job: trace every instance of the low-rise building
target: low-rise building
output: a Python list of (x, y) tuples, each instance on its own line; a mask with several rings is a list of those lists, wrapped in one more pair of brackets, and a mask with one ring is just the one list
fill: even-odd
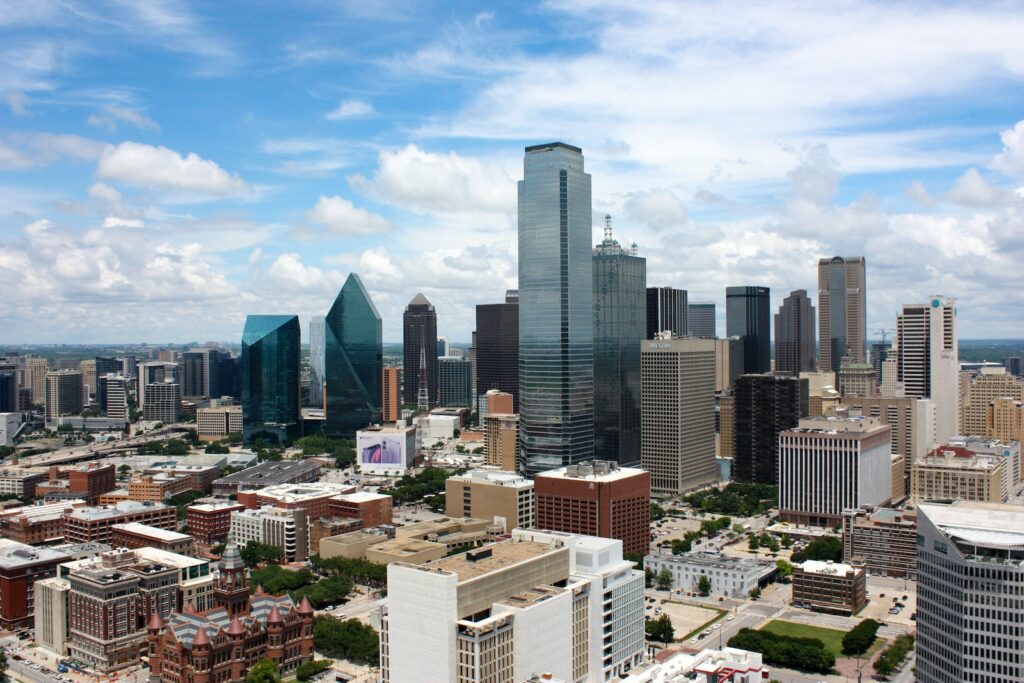
[(192, 490), (206, 490), (221, 475), (221, 465), (211, 464), (191, 464), (180, 461), (173, 463), (163, 463), (144, 469), (143, 475), (157, 475), (184, 476), (192, 478)]
[(391, 525), (345, 533), (321, 539), (319, 545), (320, 557), (343, 557), (353, 559), (365, 559), (383, 564), (395, 562), (420, 563), (443, 557), (454, 550), (476, 547), (499, 539), (505, 532), (503, 528), (495, 526), (490, 520), (467, 518), (457, 519), (447, 517), (395, 527)]
[(916, 575), (916, 551), (917, 525), (915, 512), (885, 508), (869, 508), (844, 510), (843, 529), (843, 559), (845, 563), (863, 565), (868, 574), (913, 579)]
[(50, 548), (33, 546), (0, 537), (0, 628), (10, 630), (26, 627), (32, 625), (35, 606), (35, 583), (39, 580), (55, 576), (57, 565), (67, 560), (67, 555)]
[(189, 535), (144, 524), (134, 522), (112, 525), (113, 534), (111, 543), (115, 547), (123, 547), (131, 549), (150, 547), (181, 554), (187, 555), (195, 553), (195, 543), (193, 537)]
[(285, 509), (304, 509), (310, 517), (328, 516), (332, 498), (341, 494), (348, 494), (355, 491), (355, 487), (344, 483), (324, 482), (316, 481), (296, 484), (288, 483), (238, 493), (237, 500), (247, 508), (252, 509), (269, 506)]
[(866, 575), (862, 566), (838, 563), (808, 560), (794, 566), (792, 577), (793, 592), (792, 603), (796, 606), (823, 612), (852, 615), (860, 611), (867, 604), (866, 587)]
[(223, 495), (235, 494), (277, 485), (316, 482), (319, 478), (321, 469), (318, 464), (303, 460), (295, 461), (266, 461), (227, 476), (217, 479), (213, 483), (213, 493)]
[(243, 505), (234, 501), (215, 499), (196, 501), (196, 503), (186, 508), (186, 523), (190, 532), (199, 543), (210, 546), (216, 545), (224, 541), (230, 532), (231, 524), (231, 513), (246, 509)]
[(667, 570), (672, 578), (670, 588), (690, 592), (698, 592), (700, 579), (704, 575), (710, 582), (710, 594), (744, 598), (754, 589), (766, 583), (776, 569), (774, 563), (748, 558), (744, 558), (714, 553), (701, 552), (678, 555), (657, 553), (646, 556), (644, 562), (645, 569), (649, 569), (657, 575), (663, 570)]
[(87, 504), (82, 498), (62, 500), (58, 502), (16, 507), (0, 512), (0, 536), (22, 543), (33, 545), (61, 541), (65, 536), (64, 513)]
[(88, 463), (61, 469), (55, 466), (50, 467), (45, 481), (37, 483), (35, 495), (41, 497), (51, 493), (67, 493), (80, 495), (91, 505), (95, 505), (98, 501), (100, 495), (116, 488), (116, 472), (113, 464), (105, 465), (100, 465), (96, 463)]
[(14, 496), (22, 498), (34, 498), (36, 484), (46, 479), (46, 475), (43, 471), (11, 467), (9, 468), (0, 468), (0, 496)]
[[(707, 649), (696, 652), (663, 650), (650, 662), (643, 665), (622, 679), (619, 683), (762, 683), (769, 678), (769, 669), (764, 666), (761, 653), (726, 647), (720, 650)], [(536, 681), (544, 683), (547, 679), (540, 677)]]
[(961, 500), (1000, 503), (1007, 502), (1014, 489), (1012, 480), (1013, 460), (1000, 454), (977, 452), (962, 445), (944, 445), (936, 448), (927, 455), (916, 460), (912, 468), (911, 489), (911, 502), (915, 504), (931, 500)]
[(159, 503), (135, 501), (126, 501), (107, 507), (81, 507), (64, 513), (65, 541), (72, 543), (85, 543), (90, 542), (111, 543), (113, 535), (113, 525), (131, 522), (137, 522), (169, 530), (175, 530), (177, 526), (176, 512), (174, 507)]
[(515, 528), (533, 528), (535, 507), (534, 482), (524, 476), (511, 472), (494, 469), (477, 469), (466, 473), (449, 477), (446, 481), (445, 514), (450, 517), (471, 517), (491, 520), (509, 532)]
[(282, 548), (284, 560), (288, 562), (305, 561), (309, 556), (308, 531), (309, 525), (307, 511), (301, 508), (287, 509), (271, 507), (262, 507), (257, 509), (249, 509), (233, 512), (231, 516), (231, 534), (236, 543), (243, 547), (251, 541)]
[(243, 425), (242, 406), (236, 405), (218, 407), (198, 408), (196, 412), (197, 432), (199, 440), (208, 442), (221, 440), (233, 434), (243, 434)]
[(364, 529), (392, 523), (393, 498), (389, 495), (367, 492), (354, 492), (331, 497), (328, 501), (328, 514), (330, 518), (340, 518), (344, 520), (358, 519)]
[(143, 475), (132, 480), (128, 484), (128, 494), (129, 500), (159, 502), (167, 500), (182, 493), (194, 490), (194, 481), (190, 476), (161, 473), (153, 475)]

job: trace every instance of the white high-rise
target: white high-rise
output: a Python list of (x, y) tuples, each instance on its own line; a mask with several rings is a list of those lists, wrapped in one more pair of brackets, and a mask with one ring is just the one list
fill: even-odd
[(380, 662), (382, 683), (483, 683), (491, 681), (526, 681), (543, 674), (574, 683), (599, 683), (623, 677), (644, 660), (644, 575), (622, 557), (622, 541), (554, 532), (538, 532), (516, 529), (509, 540), (421, 565), (394, 563), (388, 566), (388, 598), (381, 612)]
[(926, 304), (905, 304), (897, 320), (896, 337), (891, 355), (895, 355), (898, 363), (898, 381), (903, 384), (905, 396), (931, 399), (935, 406), (935, 432), (932, 436), (932, 442), (942, 443), (957, 434), (959, 418), (959, 366), (955, 300), (937, 295)]

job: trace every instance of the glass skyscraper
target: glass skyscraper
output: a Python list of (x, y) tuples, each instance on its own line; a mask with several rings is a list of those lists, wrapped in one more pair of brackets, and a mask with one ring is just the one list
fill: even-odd
[(380, 316), (358, 275), (351, 273), (325, 318), (324, 341), (324, 363), (326, 418), (326, 430), (329, 435), (351, 437), (360, 429), (382, 420), (382, 324)]
[(476, 369), (476, 395), (483, 396), (488, 390), (495, 389), (511, 394), (515, 412), (519, 407), (519, 307), (517, 290), (508, 290), (505, 303), (476, 305), (475, 357)]
[(421, 389), (425, 390), (427, 408), (436, 406), (438, 401), (438, 355), (437, 320), (435, 308), (422, 293), (418, 293), (408, 304), (403, 315), (403, 404), (418, 404)]
[(273, 434), (282, 443), (298, 436), (300, 416), (300, 384), (299, 380), (301, 335), (298, 316), (293, 315), (248, 315), (242, 338), (240, 363), (244, 438), (249, 440), (263, 432)]
[(775, 372), (799, 376), (800, 372), (814, 371), (816, 344), (814, 309), (810, 302), (806, 290), (794, 290), (784, 299), (779, 311), (775, 316)]
[(593, 388), (593, 293), (591, 239), (592, 208), (590, 176), (584, 172), (584, 161), (581, 149), (558, 142), (525, 148), (524, 179), (518, 183), (518, 218), (520, 454), (521, 467), (531, 474), (593, 458)]
[[(594, 457), (603, 460), (616, 461), (621, 465), (639, 465), (641, 458), (641, 376), (640, 372), (641, 346), (647, 327), (645, 300), (649, 301), (650, 290), (646, 290), (646, 259), (636, 255), (636, 245), (624, 250), (612, 237), (610, 217), (606, 217), (605, 239), (593, 251), (594, 343)], [(678, 309), (685, 321), (685, 303)]]
[(325, 354), (325, 316), (316, 316), (311, 319), (309, 324), (310, 334), (309, 385), (309, 401), (312, 406), (322, 408), (324, 404), (323, 393)]
[(771, 371), (770, 348), (770, 291), (768, 287), (747, 286), (727, 287), (726, 313), (727, 337), (737, 336), (741, 338), (743, 349), (743, 374), (761, 374)]
[(439, 369), (439, 405), (445, 407), (470, 407), (472, 403), (472, 382), (471, 363), (468, 358), (446, 356), (438, 359)]
[(653, 287), (646, 290), (646, 339), (654, 339), (657, 334), (667, 331), (672, 332), (673, 336), (682, 337), (688, 336), (688, 294), (686, 290), (675, 289), (670, 287)]
[(863, 363), (866, 359), (866, 324), (865, 257), (836, 257), (819, 259), (818, 274), (820, 356), (819, 369), (826, 372), (838, 372), (844, 361), (852, 363)]

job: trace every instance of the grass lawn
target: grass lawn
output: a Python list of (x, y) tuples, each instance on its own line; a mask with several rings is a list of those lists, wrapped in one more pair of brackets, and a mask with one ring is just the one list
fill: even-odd
[(824, 643), (826, 649), (832, 652), (837, 658), (842, 657), (842, 642), (845, 632), (837, 630), (817, 627), (809, 625), (777, 620), (773, 620), (760, 630), (769, 632), (779, 635), (804, 638), (812, 638), (820, 640)]

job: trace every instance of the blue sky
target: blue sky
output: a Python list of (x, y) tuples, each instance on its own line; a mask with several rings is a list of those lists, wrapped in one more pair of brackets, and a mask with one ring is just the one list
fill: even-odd
[(583, 0), (558, 4), (336, 1), (218, 3), (145, 0), (0, 0), (0, 343), (238, 340), (247, 313), (324, 314), (350, 270), (361, 274), (383, 316), (385, 340), (400, 340), (401, 308), (420, 290), (436, 304), (441, 335), (468, 342), (477, 303), (497, 302), (516, 281), (515, 198), (524, 145), (558, 139), (582, 146), (593, 181), (595, 242), (607, 211), (619, 240), (638, 243), (653, 285), (674, 285), (723, 306), (726, 285), (770, 285), (776, 305), (792, 289), (815, 290), (817, 257), (838, 254), (867, 256), (869, 329), (892, 328), (898, 307), (938, 293), (959, 298), (961, 337), (1024, 337), (1024, 48), (1024, 8), (1020, 4), (649, 2)]

